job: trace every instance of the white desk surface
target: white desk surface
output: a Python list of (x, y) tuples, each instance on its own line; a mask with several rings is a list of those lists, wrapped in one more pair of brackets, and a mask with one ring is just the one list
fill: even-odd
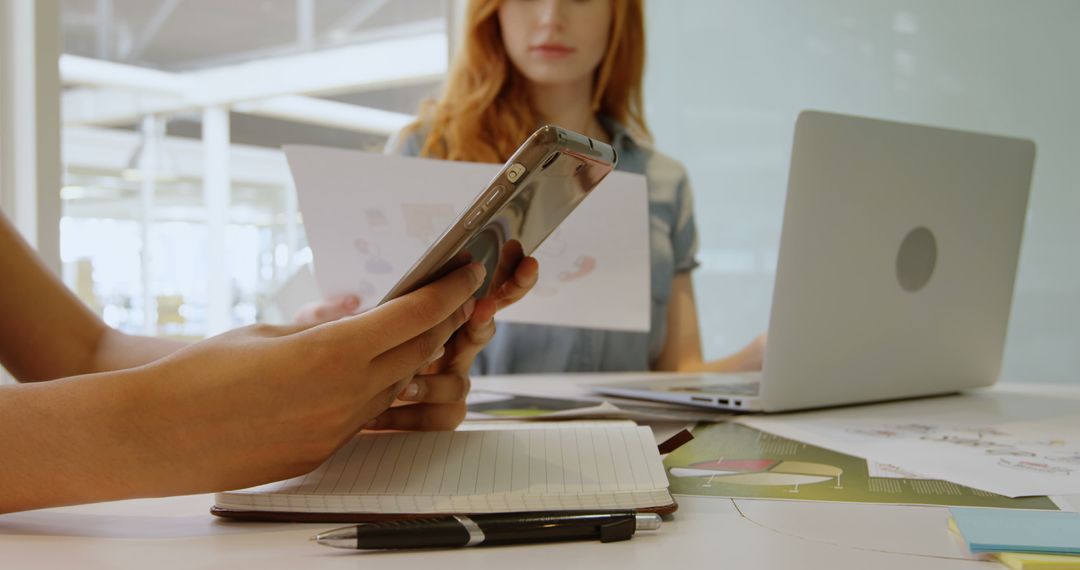
[[(0, 515), (0, 568), (281, 568), (394, 568), (457, 567), (511, 568), (515, 570), (592, 567), (651, 568), (699, 567), (753, 569), (757, 568), (904, 569), (1001, 568), (995, 563), (976, 560), (946, 528), (947, 514), (943, 508), (681, 497), (679, 512), (656, 533), (641, 533), (629, 542), (605, 544), (587, 542), (415, 552), (351, 552), (320, 547), (307, 540), (313, 533), (335, 525), (225, 522), (208, 514), (212, 495), (195, 496), (125, 501)], [(1014, 384), (976, 393), (973, 397), (998, 399), (1020, 420), (1051, 408), (1080, 410), (1080, 387), (1027, 386)], [(495, 390), (505, 379), (479, 379), (474, 385)]]

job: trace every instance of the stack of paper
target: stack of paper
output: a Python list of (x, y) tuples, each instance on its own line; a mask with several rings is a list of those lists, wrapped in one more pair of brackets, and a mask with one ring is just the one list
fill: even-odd
[(1080, 569), (1080, 513), (991, 509), (952, 508), (950, 526), (965, 539), (972, 553), (990, 553), (1011, 568), (1029, 570)]

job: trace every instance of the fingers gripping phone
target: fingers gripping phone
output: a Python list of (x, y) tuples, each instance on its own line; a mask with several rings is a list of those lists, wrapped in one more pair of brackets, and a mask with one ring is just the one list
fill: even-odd
[(617, 161), (617, 154), (610, 145), (559, 127), (548, 125), (540, 128), (526, 140), (500, 170), (498, 174), (470, 203), (381, 301), (379, 305), (415, 290), (472, 261), (483, 263), (488, 271), (485, 281), (476, 294), (479, 299), (511, 278), (519, 260), (531, 254), (613, 169)]

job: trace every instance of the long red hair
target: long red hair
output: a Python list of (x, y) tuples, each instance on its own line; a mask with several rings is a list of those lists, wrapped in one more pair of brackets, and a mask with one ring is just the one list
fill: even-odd
[[(418, 120), (406, 132), (426, 132), (420, 154), (426, 157), (479, 162), (504, 162), (537, 127), (542, 120), (528, 98), (525, 78), (514, 67), (504, 47), (497, 12), (501, 0), (470, 0), (467, 10), (463, 44), (452, 66), (441, 97), (425, 105)], [(613, 118), (640, 136), (649, 137), (649, 132), (643, 116), (642, 89), (645, 55), (645, 40), (642, 0), (611, 0), (613, 9), (609, 43), (605, 56), (594, 74), (592, 106), (595, 112)]]

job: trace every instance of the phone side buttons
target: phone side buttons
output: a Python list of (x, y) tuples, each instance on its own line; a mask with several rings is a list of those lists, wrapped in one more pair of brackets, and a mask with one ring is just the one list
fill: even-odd
[(488, 194), (484, 201), (484, 207), (489, 207), (493, 205), (498, 199), (502, 197), (505, 192), (505, 187), (502, 185), (497, 185), (491, 189)]
[(464, 225), (466, 229), (471, 229), (475, 228), (481, 218), (482, 218), (484, 211), (482, 207), (478, 207), (473, 211), (466, 217)]

